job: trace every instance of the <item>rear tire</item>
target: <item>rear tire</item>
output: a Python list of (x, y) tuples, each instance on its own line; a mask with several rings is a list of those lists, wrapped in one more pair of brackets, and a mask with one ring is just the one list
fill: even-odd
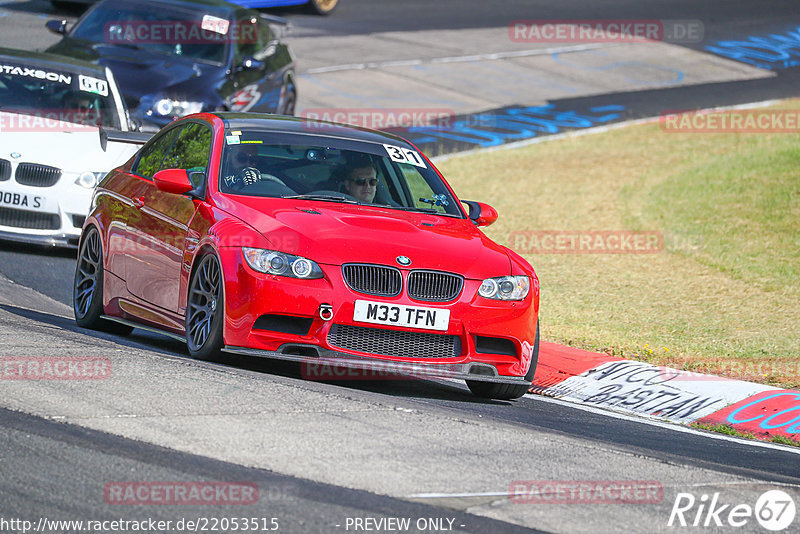
[(73, 290), (73, 309), (76, 322), (80, 327), (121, 335), (128, 335), (133, 331), (132, 327), (101, 318), (104, 313), (103, 302), (103, 286), (104, 276), (102, 242), (99, 231), (92, 225), (87, 230), (82, 239), (77, 262)]
[(308, 5), (308, 9), (313, 13), (320, 15), (328, 15), (337, 7), (339, 0), (309, 0)]
[(219, 361), (221, 357), (221, 350), (223, 346), (223, 330), (224, 304), (222, 296), (222, 286), (223, 282), (222, 273), (218, 259), (214, 254), (209, 253), (201, 258), (193, 274), (189, 287), (185, 322), (187, 346), (190, 354), (193, 358), (208, 361)]
[(539, 343), (539, 325), (537, 320), (536, 336), (532, 352), (532, 356), (529, 369), (525, 376), (526, 384), (511, 384), (466, 380), (467, 385), (472, 393), (478, 397), (502, 400), (510, 400), (520, 398), (526, 394), (532, 383), (538, 361)]

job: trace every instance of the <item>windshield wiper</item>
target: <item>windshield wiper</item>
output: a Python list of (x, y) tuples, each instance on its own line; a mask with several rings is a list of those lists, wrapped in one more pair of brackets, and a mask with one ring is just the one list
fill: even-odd
[(381, 207), (384, 207), (397, 210), (406, 211), (417, 212), (421, 213), (443, 215), (449, 216), (450, 214), (445, 213), (437, 210), (433, 208), (417, 207), (409, 206), (395, 206), (383, 204), (375, 204)]
[(342, 196), (323, 195), (317, 194), (306, 194), (302, 195), (292, 195), (282, 196), (281, 198), (289, 199), (312, 200), (345, 203), (351, 204), (355, 204), (359, 205), (361, 202), (354, 200), (349, 199)]

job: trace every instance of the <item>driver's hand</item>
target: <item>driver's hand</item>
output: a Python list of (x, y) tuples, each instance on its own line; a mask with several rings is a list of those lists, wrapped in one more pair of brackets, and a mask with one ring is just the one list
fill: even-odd
[(239, 171), (234, 178), (235, 183), (240, 183), (244, 185), (251, 185), (261, 180), (261, 174), (259, 170), (251, 167), (246, 167)]

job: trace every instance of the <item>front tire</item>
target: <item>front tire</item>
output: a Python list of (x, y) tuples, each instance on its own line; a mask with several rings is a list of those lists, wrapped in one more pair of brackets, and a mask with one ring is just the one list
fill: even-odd
[(284, 100), (281, 104), (278, 114), (283, 115), (289, 116), (293, 116), (295, 111), (296, 101), (296, 94), (295, 90), (290, 88), (286, 92)]
[(104, 310), (103, 303), (103, 287), (104, 275), (102, 243), (99, 231), (93, 226), (86, 231), (81, 242), (75, 274), (73, 290), (73, 309), (76, 322), (80, 327), (121, 335), (128, 335), (133, 331), (132, 327), (103, 319)]
[(222, 273), (218, 259), (214, 254), (209, 253), (202, 257), (193, 274), (189, 287), (185, 324), (187, 345), (190, 355), (197, 359), (209, 361), (218, 361), (221, 356), (220, 352), (223, 346), (223, 329), (224, 307), (222, 295)]
[(532, 356), (529, 369), (525, 376), (525, 384), (509, 384), (488, 382), (467, 380), (466, 383), (472, 393), (478, 397), (502, 400), (510, 400), (519, 398), (526, 394), (533, 380), (538, 361), (539, 343), (539, 325), (537, 320), (536, 336), (532, 352)]

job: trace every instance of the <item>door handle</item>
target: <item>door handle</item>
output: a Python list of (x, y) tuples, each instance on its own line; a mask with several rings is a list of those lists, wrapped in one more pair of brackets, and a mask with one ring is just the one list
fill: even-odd
[(133, 204), (136, 209), (142, 209), (144, 206), (144, 197), (133, 197), (132, 200)]

